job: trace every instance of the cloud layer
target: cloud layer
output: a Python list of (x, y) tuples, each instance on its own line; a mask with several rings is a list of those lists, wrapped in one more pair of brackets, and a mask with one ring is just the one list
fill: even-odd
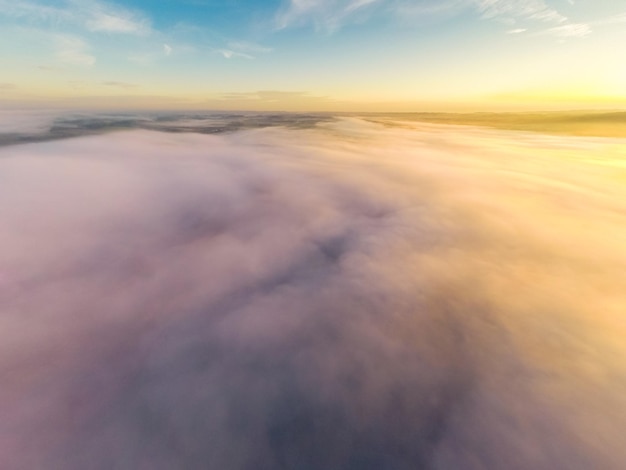
[(1, 468), (100, 469), (120, 468), (321, 469), (620, 469), (626, 460), (622, 442), (626, 424), (624, 313), (626, 202), (620, 159), (626, 150), (624, 141), (543, 136), (411, 123), (374, 124), (351, 118), (302, 130), (268, 128), (217, 136), (133, 131), (0, 149), (0, 322), (0, 374), (4, 377), (0, 397), (0, 464)]

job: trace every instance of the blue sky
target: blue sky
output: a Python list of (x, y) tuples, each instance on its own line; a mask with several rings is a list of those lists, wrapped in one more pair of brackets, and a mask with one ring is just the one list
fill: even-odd
[(616, 45), (626, 44), (626, 3), (622, 0), (296, 0), (285, 1), (185, 0), (105, 2), (98, 0), (18, 1), (0, 0), (1, 42), (0, 101), (76, 106), (188, 107), (234, 109), (369, 110), (445, 110), (525, 108), (616, 107), (626, 104), (626, 52)]

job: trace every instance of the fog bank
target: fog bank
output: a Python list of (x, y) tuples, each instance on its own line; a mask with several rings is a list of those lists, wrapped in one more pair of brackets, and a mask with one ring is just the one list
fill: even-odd
[(346, 469), (521, 470), (622, 469), (626, 464), (626, 289), (626, 140), (562, 137), (408, 122), (388, 126), (344, 118), (308, 129), (264, 128), (222, 135), (172, 134), (141, 130), (0, 148), (0, 467), (4, 469)]

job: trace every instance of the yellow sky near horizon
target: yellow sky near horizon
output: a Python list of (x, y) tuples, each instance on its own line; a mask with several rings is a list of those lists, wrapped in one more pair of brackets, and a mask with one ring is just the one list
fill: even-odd
[(438, 111), (451, 112), (592, 109), (626, 109), (626, 48), (626, 4), (617, 0), (527, 0), (475, 0), (400, 2), (393, 0), (332, 0), (286, 1), (278, 8), (275, 2), (234, 1), (227, 4), (179, 4), (157, 8), (139, 0), (119, 2), (61, 0), (53, 5), (44, 0), (0, 1), (0, 25), (5, 40), (0, 45), (0, 103), (6, 106), (39, 106), (89, 108), (207, 109), (285, 111), (389, 111)]

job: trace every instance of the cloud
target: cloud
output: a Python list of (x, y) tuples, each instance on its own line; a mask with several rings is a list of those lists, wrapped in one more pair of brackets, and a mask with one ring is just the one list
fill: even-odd
[(214, 53), (218, 54), (227, 59), (235, 58), (254, 59), (257, 55), (270, 53), (272, 49), (258, 44), (245, 41), (225, 41), (225, 47), (212, 49)]
[(92, 66), (96, 63), (96, 59), (89, 51), (89, 45), (81, 38), (69, 35), (58, 34), (53, 36), (55, 48), (55, 56), (59, 61), (69, 65), (82, 66)]
[(126, 60), (137, 65), (146, 66), (157, 63), (165, 58), (170, 57), (174, 55), (179, 56), (187, 55), (197, 52), (196, 46), (180, 42), (175, 43), (163, 43), (159, 45), (150, 45), (141, 49), (126, 56)]
[(507, 31), (507, 34), (519, 34), (527, 31), (527, 29), (523, 28), (515, 28), (517, 29), (512, 29)]
[(564, 470), (574, 468), (621, 469), (625, 460), (626, 402), (623, 322), (626, 208), (622, 161), (624, 141), (549, 136), (384, 120), (384, 125), (358, 119), (343, 119), (306, 130), (267, 128), (214, 136), (136, 131), (9, 147), (0, 150), (0, 313), (0, 373), (4, 379), (0, 394), (0, 467), (5, 468), (84, 468), (365, 469)]
[(143, 35), (148, 33), (149, 29), (145, 23), (136, 21), (132, 19), (113, 15), (106, 13), (98, 12), (87, 23), (87, 27), (90, 31), (114, 33), (122, 33)]
[(71, 0), (70, 4), (79, 11), (82, 9), (81, 15), (87, 19), (86, 26), (90, 31), (97, 32), (128, 34), (142, 36), (146, 36), (152, 32), (149, 19), (138, 12), (127, 9), (118, 5), (110, 4), (92, 0)]
[(615, 24), (626, 23), (626, 13), (623, 13), (615, 15), (606, 18), (595, 21), (592, 22), (593, 25), (606, 25)]
[(570, 23), (563, 25), (559, 26), (550, 28), (543, 31), (539, 34), (544, 34), (554, 36), (558, 38), (584, 37), (591, 34), (592, 30), (590, 25), (581, 23)]
[(0, 15), (20, 19), (30, 24), (36, 24), (55, 30), (60, 25), (70, 25), (86, 31), (104, 33), (137, 35), (144, 36), (150, 34), (151, 29), (149, 20), (139, 13), (114, 4), (92, 0), (65, 0), (58, 6), (52, 6), (39, 2), (26, 1), (14, 2), (7, 0), (0, 0)]
[(472, 0), (471, 3), (473, 3), (481, 14), (486, 18), (509, 17), (560, 23), (567, 21), (567, 18), (554, 9), (550, 7), (542, 0)]
[(229, 41), (227, 44), (229, 49), (235, 50), (240, 52), (244, 52), (252, 54), (264, 54), (269, 53), (273, 51), (273, 49), (262, 45), (246, 41)]
[(38, 65), (37, 68), (39, 70), (47, 72), (58, 72), (62, 70), (60, 67), (53, 66), (49, 65)]
[(14, 90), (18, 88), (16, 84), (15, 83), (11, 83), (5, 82), (4, 83), (0, 83), (0, 91), (9, 91)]
[(458, 15), (464, 12), (473, 11), (477, 13), (484, 19), (496, 20), (508, 24), (513, 24), (518, 21), (558, 23), (566, 23), (569, 19), (543, 0), (424, 0), (413, 2), (397, 0), (290, 0), (277, 15), (276, 20), (279, 29), (313, 24), (318, 30), (333, 32), (348, 23), (368, 20), (375, 16), (378, 18), (391, 16), (406, 22), (408, 18), (417, 18), (425, 16)]
[(30, 23), (37, 22), (58, 23), (70, 21), (74, 20), (74, 14), (68, 9), (60, 7), (47, 5), (42, 3), (33, 2), (26, 0), (17, 2), (9, 0), (0, 0), (0, 16), (10, 17), (25, 20)]
[(290, 0), (287, 4), (285, 8), (278, 12), (276, 19), (276, 24), (279, 29), (283, 29), (289, 27), (313, 23), (317, 29), (331, 32), (341, 27), (344, 22), (356, 15), (368, 7), (384, 3), (384, 0)]
[(226, 59), (238, 58), (247, 59), (253, 59), (260, 54), (267, 54), (272, 52), (272, 48), (263, 46), (252, 42), (244, 41), (229, 41), (222, 38), (216, 42), (223, 42), (226, 47), (218, 48), (212, 48), (213, 52), (220, 55)]
[(56, 118), (57, 118), (60, 112), (41, 110), (35, 110), (13, 109), (4, 106), (0, 111), (0, 134), (12, 134), (16, 133), (29, 134), (38, 134), (47, 132)]
[(248, 54), (231, 50), (229, 49), (215, 49), (213, 52), (220, 55), (225, 58), (228, 59), (235, 58), (254, 59), (254, 57)]

